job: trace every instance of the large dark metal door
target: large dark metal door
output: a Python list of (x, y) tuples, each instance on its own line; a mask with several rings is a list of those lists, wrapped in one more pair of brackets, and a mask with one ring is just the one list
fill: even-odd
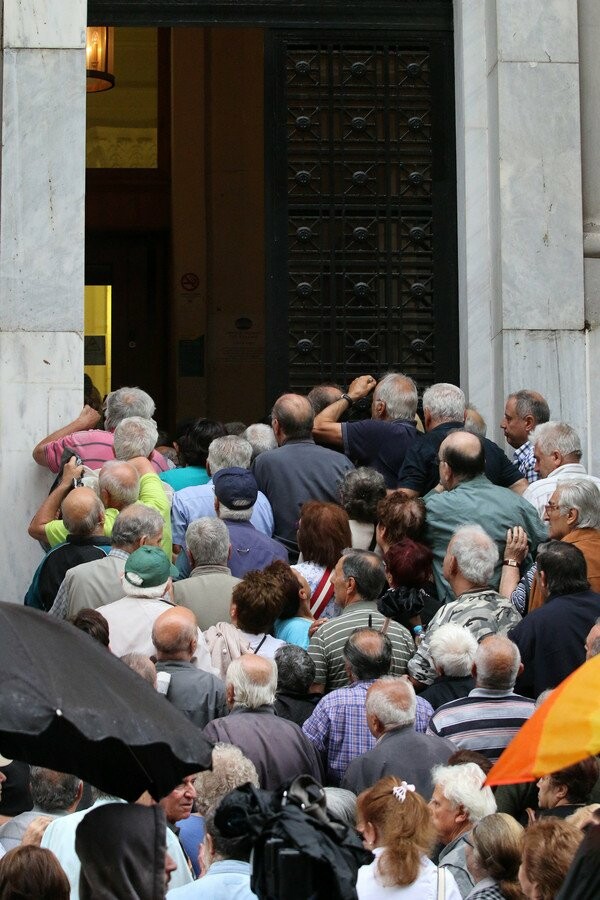
[(303, 392), (317, 383), (331, 379), (344, 385), (357, 375), (395, 369), (411, 374), (422, 387), (436, 380), (458, 380), (454, 116), (452, 38), (450, 33), (423, 35), (335, 32), (327, 33), (271, 32), (267, 53), (267, 146), (271, 145), (267, 168), (268, 339), (267, 384), (271, 399), (286, 388)]

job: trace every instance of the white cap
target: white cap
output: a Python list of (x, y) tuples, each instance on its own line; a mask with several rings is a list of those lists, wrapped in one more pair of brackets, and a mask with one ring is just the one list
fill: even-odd
[(0, 767), (6, 766), (10, 764), (14, 760), (4, 757), (1, 753), (0, 756)]

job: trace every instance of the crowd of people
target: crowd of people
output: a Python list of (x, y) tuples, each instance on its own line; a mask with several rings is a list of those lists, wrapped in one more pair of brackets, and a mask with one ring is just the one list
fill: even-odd
[[(87, 633), (154, 687), (213, 744), (212, 769), (188, 776), (156, 804), (146, 796), (130, 804), (68, 774), (0, 757), (0, 900), (86, 898), (221, 898), (355, 896), (362, 900), (511, 900), (600, 897), (600, 765), (593, 756), (532, 783), (491, 788), (484, 783), (492, 765), (551, 691), (600, 648), (600, 480), (584, 470), (580, 438), (570, 424), (552, 420), (546, 399), (531, 389), (509, 395), (501, 424), (511, 456), (486, 436), (486, 424), (455, 384), (436, 383), (419, 396), (413, 380), (397, 372), (381, 377), (359, 376), (346, 388), (320, 384), (307, 395), (285, 394), (275, 401), (268, 423), (225, 423), (201, 417), (178, 424), (173, 440), (157, 429), (153, 400), (139, 388), (119, 388), (101, 403), (92, 394), (77, 419), (42, 439), (33, 450), (34, 460), (57, 476), (28, 527), (46, 553), (33, 571), (24, 604)], [(268, 807), (286, 857), (268, 848), (257, 822)]]

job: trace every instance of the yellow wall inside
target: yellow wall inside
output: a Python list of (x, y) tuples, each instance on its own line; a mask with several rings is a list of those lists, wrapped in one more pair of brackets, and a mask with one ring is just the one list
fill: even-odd
[(111, 305), (112, 301), (110, 285), (85, 285), (85, 295), (84, 332), (86, 337), (103, 335), (105, 337), (106, 365), (85, 365), (84, 370), (90, 377), (103, 398), (111, 389)]

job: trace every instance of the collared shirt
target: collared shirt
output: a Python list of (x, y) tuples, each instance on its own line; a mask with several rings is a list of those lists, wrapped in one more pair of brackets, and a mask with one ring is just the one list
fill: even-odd
[(251, 872), (250, 863), (231, 859), (214, 861), (204, 876), (190, 885), (168, 891), (166, 900), (257, 900), (256, 895), (250, 890), (250, 878)]
[[(185, 535), (188, 525), (193, 521), (202, 517), (216, 517), (214, 488), (212, 479), (206, 484), (185, 488), (176, 492), (173, 498), (171, 513), (173, 542), (181, 547), (185, 547)], [(271, 506), (264, 493), (259, 491), (250, 521), (258, 530), (269, 537), (273, 535), (274, 523)]]
[[(357, 627), (371, 627), (381, 630), (385, 622), (385, 617), (378, 611), (374, 602), (361, 600), (346, 607), (341, 614), (320, 626), (312, 637), (307, 651), (316, 665), (315, 683), (324, 684), (327, 692), (348, 685), (343, 652), (346, 640)], [(406, 674), (407, 664), (415, 649), (414, 643), (408, 629), (391, 620), (387, 633), (393, 647), (391, 674), (396, 675)]]
[(431, 636), (440, 626), (449, 622), (469, 628), (471, 632), (478, 642), (492, 634), (505, 634), (521, 621), (521, 617), (509, 600), (502, 597), (495, 591), (490, 589), (482, 589), (464, 592), (454, 601), (444, 604), (436, 613), (428, 625), (427, 631), (415, 654), (408, 664), (409, 674), (422, 684), (431, 685), (436, 676), (436, 671), (429, 650)]
[(458, 699), (444, 705), (435, 712), (426, 733), (449, 739), (460, 748), (480, 752), (494, 763), (522, 726), (534, 712), (534, 704), (532, 700), (509, 691), (486, 689), (478, 687), (472, 690), (467, 697)]
[(395, 489), (397, 485), (398, 473), (402, 466), (408, 450), (419, 437), (414, 420), (409, 421), (400, 419), (390, 420), (368, 419), (360, 421), (341, 423), (344, 452), (355, 464), (372, 467), (383, 475), (387, 488)]
[[(68, 580), (66, 576), (60, 585), (53, 604), (49, 611), (50, 614), (63, 619), (68, 617), (70, 602), (68, 590)], [(107, 556), (125, 561), (130, 554), (113, 546)], [(74, 570), (70, 570), (73, 574), (76, 568), (80, 568), (76, 566)]]
[(561, 480), (586, 480), (593, 481), (600, 488), (600, 478), (588, 474), (581, 463), (569, 463), (558, 467), (545, 478), (541, 478), (528, 486), (522, 497), (534, 505), (543, 520), (545, 506)]
[(229, 519), (223, 519), (229, 533), (231, 549), (228, 566), (233, 576), (242, 579), (246, 573), (256, 570), (261, 571), (273, 562), (279, 560), (288, 563), (288, 550), (276, 540), (267, 536), (254, 527), (250, 521), (240, 521)]
[[(367, 690), (374, 682), (374, 680), (360, 681), (334, 691), (323, 697), (312, 714), (304, 723), (302, 727), (304, 732), (323, 756), (325, 761), (328, 784), (338, 786), (351, 760), (373, 748), (376, 742), (367, 725), (365, 707)], [(424, 733), (433, 712), (431, 705), (417, 696), (415, 731)]]
[(527, 441), (514, 451), (513, 456), (515, 463), (524, 477), (531, 484), (538, 480), (539, 476), (535, 469), (534, 446), (528, 441)]

